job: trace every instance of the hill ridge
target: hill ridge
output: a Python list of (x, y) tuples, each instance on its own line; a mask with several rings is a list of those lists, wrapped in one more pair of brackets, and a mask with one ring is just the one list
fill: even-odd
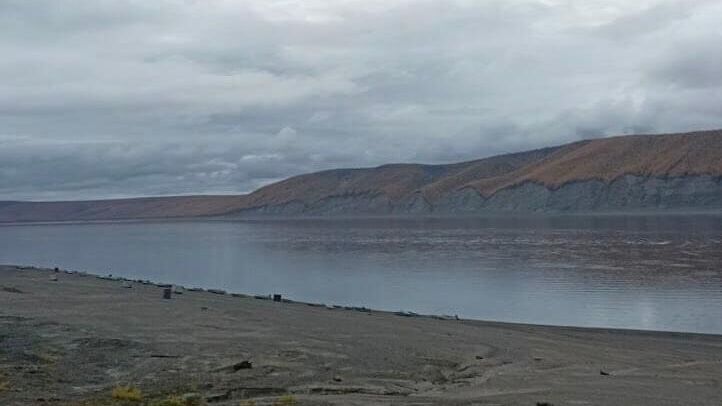
[(603, 210), (632, 208), (649, 209), (676, 207), (722, 207), (722, 129), (681, 133), (627, 135), (583, 140), (562, 145), (492, 156), (485, 158), (449, 164), (394, 163), (364, 168), (338, 168), (294, 176), (260, 188), (246, 195), (203, 195), (58, 202), (0, 202), (0, 221), (48, 221), (152, 218), (156, 217), (233, 216), (278, 214), (287, 215), (458, 213), (474, 213), (488, 210), (529, 211)]

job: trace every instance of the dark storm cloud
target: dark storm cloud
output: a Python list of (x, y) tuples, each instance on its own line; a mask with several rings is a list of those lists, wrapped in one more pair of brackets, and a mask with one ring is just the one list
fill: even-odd
[(186, 1), (24, 1), (0, 1), (0, 199), (72, 199), (165, 194), (245, 192), (272, 181), (298, 173), (341, 166), (364, 166), (403, 161), (448, 162), (614, 134), (722, 127), (722, 94), (719, 20), (722, 6), (716, 1), (514, 1)]

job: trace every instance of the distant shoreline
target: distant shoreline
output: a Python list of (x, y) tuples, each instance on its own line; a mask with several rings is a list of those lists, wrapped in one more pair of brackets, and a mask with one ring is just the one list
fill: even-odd
[(237, 216), (221, 215), (217, 216), (163, 217), (76, 220), (60, 220), (0, 221), (0, 226), (35, 225), (99, 224), (158, 222), (243, 222), (286, 221), (322, 220), (335, 221), (373, 219), (427, 220), (484, 219), (503, 218), (510, 219), (516, 218), (523, 219), (564, 218), (577, 217), (675, 217), (698, 216), (722, 216), (722, 208), (717, 209), (681, 210), (654, 210), (624, 211), (552, 212), (527, 213), (505, 212), (491, 212), (480, 214), (460, 214), (456, 215), (444, 214), (421, 214), (417, 215), (407, 214), (365, 215), (303, 215), (289, 216), (277, 215)]

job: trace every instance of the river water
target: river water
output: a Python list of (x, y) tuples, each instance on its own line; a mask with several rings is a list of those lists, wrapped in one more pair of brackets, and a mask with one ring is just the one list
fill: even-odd
[(722, 333), (722, 215), (622, 215), (465, 218), (393, 218), (309, 219), (252, 221), (178, 221), (0, 225), (0, 263), (61, 267), (71, 269), (254, 294), (280, 293), (295, 300), (459, 316), (478, 319), (543, 324)]

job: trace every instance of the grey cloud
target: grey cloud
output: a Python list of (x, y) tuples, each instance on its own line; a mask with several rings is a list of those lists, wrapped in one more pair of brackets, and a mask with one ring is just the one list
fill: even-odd
[(449, 162), (557, 144), (592, 137), (635, 132), (674, 131), (722, 127), (718, 20), (722, 10), (718, 2), (640, 1), (593, 1), (574, 4), (552, 1), (341, 1), (181, 1), (0, 1), (0, 133), (0, 199), (70, 199), (190, 193), (244, 193), (266, 183), (303, 172), (342, 166), (367, 166), (400, 161)]
[(656, 66), (650, 69), (650, 78), (659, 82), (677, 87), (697, 89), (703, 90), (722, 87), (722, 52), (719, 45), (722, 41), (722, 35), (718, 35), (717, 38), (705, 38), (692, 42), (680, 44), (670, 50), (658, 61)]

